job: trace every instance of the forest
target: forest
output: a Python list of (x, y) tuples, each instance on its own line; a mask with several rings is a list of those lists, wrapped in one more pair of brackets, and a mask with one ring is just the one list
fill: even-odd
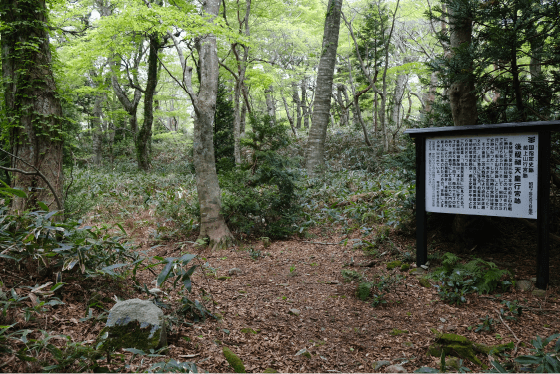
[[(428, 262), (416, 266), (416, 145), (404, 130), (436, 127), (538, 122), (560, 125), (560, 0), (0, 0), (0, 372), (527, 372), (560, 372), (560, 135), (551, 133), (549, 228), (550, 280), (545, 290), (536, 287), (537, 224), (534, 219), (428, 213)], [(124, 305), (136, 305), (134, 313), (150, 319), (116, 319)]]

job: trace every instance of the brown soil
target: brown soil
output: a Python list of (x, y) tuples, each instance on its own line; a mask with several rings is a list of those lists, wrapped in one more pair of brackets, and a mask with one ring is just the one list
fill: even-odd
[[(558, 245), (551, 241), (550, 285), (546, 298), (539, 299), (528, 292), (515, 291), (491, 295), (469, 295), (467, 304), (457, 306), (445, 304), (439, 299), (436, 288), (423, 288), (416, 277), (398, 269), (388, 271), (385, 264), (393, 259), (387, 254), (380, 257), (367, 256), (361, 249), (353, 249), (351, 240), (346, 246), (337, 244), (344, 238), (356, 239), (361, 237), (358, 231), (347, 238), (336, 234), (272, 242), (266, 249), (261, 240), (230, 250), (213, 251), (167, 243), (148, 251), (150, 256), (176, 257), (185, 252), (198, 253), (201, 263), (208, 263), (217, 271), (197, 271), (194, 281), (194, 298), (204, 301), (202, 289), (212, 296), (213, 302), (207, 298), (205, 305), (221, 318), (189, 325), (174, 326), (169, 339), (170, 345), (165, 357), (196, 363), (199, 369), (211, 372), (232, 372), (222, 353), (222, 347), (227, 346), (242, 359), (248, 372), (261, 372), (268, 367), (283, 372), (373, 372), (373, 362), (384, 360), (403, 365), (410, 373), (421, 366), (439, 367), (439, 358), (426, 356), (427, 347), (436, 339), (432, 329), (464, 335), (477, 342), (491, 345), (522, 341), (516, 355), (529, 353), (529, 342), (537, 336), (546, 337), (560, 331), (560, 293), (560, 253)], [(535, 277), (536, 238), (529, 228), (514, 220), (499, 220), (495, 222), (495, 234), (467, 247), (449, 240), (444, 217), (433, 216), (429, 221), (430, 227), (439, 227), (429, 233), (430, 253), (452, 251), (466, 260), (475, 255), (511, 270), (517, 280)], [(86, 302), (95, 290), (111, 299), (116, 295), (121, 298), (147, 297), (127, 282), (111, 282), (96, 279), (65, 284), (62, 298), (66, 305), (54, 307), (53, 312), (30, 323), (22, 323), (15, 328), (41, 329), (56, 334), (70, 335), (73, 341), (94, 341), (103, 324), (90, 321), (79, 322), (86, 314)], [(399, 274), (404, 278), (385, 298), (387, 303), (376, 307), (355, 297), (357, 281), (346, 282), (340, 273), (344, 269), (356, 271), (371, 280), (380, 274)], [(18, 293), (24, 293), (21, 284), (36, 284), (36, 280), (24, 282), (26, 275), (12, 268), (7, 270), (5, 261), (0, 276), (5, 290), (15, 286)], [(0, 352), (0, 363), (8, 363), (0, 371), (17, 372), (42, 371), (40, 366)], [(503, 307), (501, 300), (516, 300), (525, 307), (522, 316), (515, 321), (500, 319), (498, 310)], [(413, 237), (391, 232), (390, 238), (397, 251), (410, 251), (416, 246)], [(135, 230), (135, 240), (147, 251), (151, 244), (148, 226)], [(493, 332), (476, 333), (475, 328), (486, 315), (495, 320)], [(133, 360), (131, 370), (147, 371), (149, 364), (163, 359), (146, 359), (141, 365), (139, 359)], [(166, 301), (177, 308), (180, 297), (177, 290), (163, 287), (169, 295)], [(148, 271), (142, 271), (139, 279), (151, 288), (155, 277)], [(242, 274), (230, 275), (228, 269), (241, 268)], [(250, 258), (249, 247), (263, 256)], [(296, 354), (305, 347), (312, 357)], [(465, 362), (475, 373), (483, 369)], [(391, 247), (386, 245), (379, 252), (391, 252)], [(52, 339), (53, 344), (63, 343), (62, 339)], [(14, 344), (14, 348), (21, 348), (23, 343)], [(108, 310), (113, 302), (105, 302)], [(21, 316), (14, 316), (15, 320), (21, 321)], [(36, 332), (28, 338), (40, 336)]]

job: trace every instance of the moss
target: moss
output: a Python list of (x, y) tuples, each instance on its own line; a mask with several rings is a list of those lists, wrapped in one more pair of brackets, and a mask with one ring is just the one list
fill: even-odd
[(417, 281), (419, 281), (420, 285), (426, 288), (431, 288), (432, 285), (431, 284), (428, 279), (424, 278), (421, 278)]
[(267, 368), (262, 372), (265, 373), (278, 373), (278, 371), (272, 368)]
[(487, 353), (486, 346), (474, 343), (465, 337), (460, 335), (447, 333), (445, 334), (437, 333), (436, 343), (431, 345), (428, 349), (428, 355), (440, 357), (443, 351), (447, 355), (462, 358), (482, 367), (483, 369), (487, 369), (487, 366), (483, 364), (481, 360), (476, 355), (476, 353)]
[(410, 264), (402, 264), (400, 268), (401, 271), (408, 271), (410, 268)]
[(397, 260), (387, 263), (387, 267), (386, 265), (387, 270), (391, 270), (402, 265), (402, 262), (398, 260)]
[(223, 281), (231, 279), (231, 277), (225, 276), (221, 276), (217, 278), (218, 280)]
[(226, 359), (230, 365), (234, 370), (234, 372), (239, 373), (246, 373), (246, 371), (243, 363), (241, 359), (228, 348), (227, 347), (223, 347), (223, 353)]
[(150, 325), (147, 327), (141, 327), (140, 321), (132, 321), (124, 325), (107, 326), (102, 330), (97, 339), (96, 344), (100, 344), (99, 351), (114, 351), (123, 348), (134, 348), (146, 351), (163, 347), (166, 343), (165, 339), (162, 339), (162, 328), (157, 326)]
[(401, 330), (394, 328), (396, 329), (394, 329), (389, 333), (393, 336), (397, 336), (399, 335), (408, 333), (408, 331), (406, 330)]
[(257, 331), (250, 328), (242, 328), (241, 331), (242, 333), (251, 334), (256, 334), (258, 333), (258, 329)]

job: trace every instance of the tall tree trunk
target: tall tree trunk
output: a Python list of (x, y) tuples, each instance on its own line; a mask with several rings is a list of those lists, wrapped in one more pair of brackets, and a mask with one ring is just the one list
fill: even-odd
[[(455, 126), (460, 126), (475, 125), (477, 122), (477, 112), (474, 79), (472, 72), (472, 61), (467, 56), (463, 56), (460, 60), (468, 60), (461, 63), (461, 69), (465, 72), (455, 72), (461, 77), (452, 82), (449, 88), (449, 97), (453, 120)], [(472, 21), (464, 16), (456, 17), (453, 9), (449, 6), (449, 20), (451, 56), (454, 58), (460, 48), (463, 52), (471, 44), (472, 38)]]
[(336, 62), (336, 55), (338, 44), (341, 14), (342, 0), (329, 0), (326, 15), (321, 56), (318, 69), (315, 98), (314, 97), (312, 124), (309, 133), (306, 154), (306, 167), (308, 174), (312, 177), (317, 175), (317, 169), (322, 169), (324, 166), (324, 147), (329, 119), (334, 70)]
[[(219, 67), (216, 36), (212, 34), (201, 36), (196, 42), (199, 59), (198, 67), (199, 81), (199, 90), (198, 94), (194, 92), (192, 84), (192, 68), (187, 65), (187, 61), (183, 54), (181, 46), (174, 34), (168, 33), (168, 35), (173, 41), (183, 69), (183, 87), (190, 98), (194, 109), (194, 125), (193, 138), (194, 163), (196, 174), (196, 183), (201, 217), (199, 239), (208, 240), (208, 245), (214, 248), (223, 248), (229, 246), (234, 239), (223, 217), (220, 213), (221, 207), (221, 194), (216, 170), (213, 141), (213, 127), (215, 115), (218, 85)], [(220, 6), (220, 0), (206, 0), (203, 4), (205, 12), (211, 16), (209, 23), (217, 16)]]
[[(28, 199), (16, 198), (12, 201), (12, 210), (19, 211), (36, 208), (39, 200), (51, 207), (58, 200), (62, 206), (63, 173), (62, 164), (63, 149), (62, 132), (62, 110), (52, 70), (47, 21), (47, 11), (44, 0), (27, 1), (7, 0), (0, 0), (0, 20), (2, 24), (0, 31), (0, 39), (4, 96), (2, 127), (3, 135), (9, 137), (12, 154), (18, 157), (11, 160), (11, 167), (28, 172), (35, 172), (34, 167), (41, 171), (53, 188), (56, 198), (42, 179), (37, 176), (15, 173), (11, 181), (11, 186), (23, 189), (28, 195)], [(59, 210), (63, 207), (55, 205)]]
[(240, 119), (240, 136), (244, 136), (246, 128), (246, 122), (247, 110), (247, 106), (245, 102), (243, 101), (242, 103)]
[(136, 138), (136, 147), (138, 167), (142, 170), (148, 170), (150, 166), (151, 143), (153, 122), (153, 107), (154, 101), (153, 99), (157, 85), (158, 79), (158, 67), (159, 63), (158, 56), (160, 46), (158, 38), (155, 34), (149, 37), (149, 41), (150, 49), (148, 59), (148, 65), (147, 82), (144, 97), (144, 117), (142, 126), (140, 129)]
[(92, 120), (91, 119), (92, 130), (93, 160), (95, 165), (101, 165), (102, 161), (102, 143), (103, 138), (102, 121), (102, 106), (105, 95), (99, 94), (95, 96)]

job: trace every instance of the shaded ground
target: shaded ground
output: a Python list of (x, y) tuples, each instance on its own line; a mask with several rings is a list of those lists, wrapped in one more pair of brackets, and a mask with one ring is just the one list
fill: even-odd
[[(195, 294), (220, 318), (191, 325), (174, 326), (169, 338), (170, 346), (167, 357), (196, 363), (200, 370), (212, 372), (232, 372), (222, 353), (222, 346), (226, 346), (241, 357), (248, 372), (261, 372), (268, 367), (283, 372), (372, 372), (375, 361), (386, 360), (402, 365), (410, 372), (422, 366), (439, 367), (439, 358), (426, 356), (427, 347), (436, 339), (431, 329), (464, 335), (474, 341), (491, 345), (517, 341), (511, 331), (522, 342), (516, 355), (528, 353), (528, 343), (538, 335), (544, 337), (560, 332), (560, 303), (559, 282), (560, 252), (557, 244), (551, 242), (551, 285), (545, 298), (537, 298), (529, 292), (512, 291), (498, 295), (470, 295), (466, 305), (452, 306), (439, 301), (436, 288), (423, 288), (416, 277), (398, 269), (388, 271), (385, 264), (392, 260), (390, 253), (410, 251), (415, 245), (414, 238), (391, 232), (388, 241), (377, 249), (378, 256), (370, 256), (360, 249), (353, 249), (351, 240), (345, 246), (337, 244), (342, 240), (362, 237), (357, 232), (348, 238), (329, 234), (307, 238), (274, 242), (265, 248), (261, 241), (230, 250), (212, 252), (205, 250), (198, 252), (202, 263), (210, 264), (194, 278)], [(496, 223), (494, 235), (472, 250), (448, 240), (445, 227), (430, 232), (430, 253), (452, 251), (465, 259), (474, 254), (512, 271), (516, 280), (535, 277), (536, 239), (531, 230), (514, 220), (503, 220)], [(28, 326), (70, 336), (74, 341), (93, 341), (104, 324), (93, 320), (79, 322), (87, 313), (87, 304), (94, 294), (99, 294), (105, 308), (111, 309), (115, 295), (121, 298), (147, 298), (128, 281), (108, 283), (100, 280), (68, 284), (63, 295), (64, 305), (55, 307), (53, 313)], [(371, 301), (361, 301), (355, 295), (358, 280), (347, 282), (341, 274), (342, 270), (353, 271), (370, 280), (376, 279), (376, 275), (398, 275), (400, 279), (385, 297), (386, 303), (374, 308)], [(518, 321), (501, 322), (499, 316), (502, 300), (515, 300), (526, 307)], [(195, 253), (194, 247), (160, 242), (160, 246), (148, 251), (150, 256), (176, 257), (185, 252)], [(6, 289), (23, 283), (24, 274), (5, 268), (0, 275)], [(16, 358), (0, 371), (42, 371), (34, 362), (23, 362)], [(135, 238), (145, 251), (155, 244), (150, 239), (148, 226), (134, 231)], [(475, 329), (486, 315), (494, 319), (493, 332), (476, 333)], [(132, 360), (132, 370), (144, 370), (160, 359)], [(149, 271), (143, 271), (138, 278), (150, 288), (155, 277)], [(166, 301), (176, 306), (179, 296), (175, 290), (163, 288), (169, 295)], [(431, 228), (445, 217), (434, 217), (430, 220)], [(311, 354), (311, 358), (296, 354), (304, 348)], [(241, 274), (230, 274), (229, 269), (240, 268)], [(482, 368), (466, 363), (474, 372)], [(0, 355), (0, 363), (11, 358)], [(97, 315), (102, 311), (96, 308), (93, 315)], [(487, 365), (488, 359), (480, 357)]]

